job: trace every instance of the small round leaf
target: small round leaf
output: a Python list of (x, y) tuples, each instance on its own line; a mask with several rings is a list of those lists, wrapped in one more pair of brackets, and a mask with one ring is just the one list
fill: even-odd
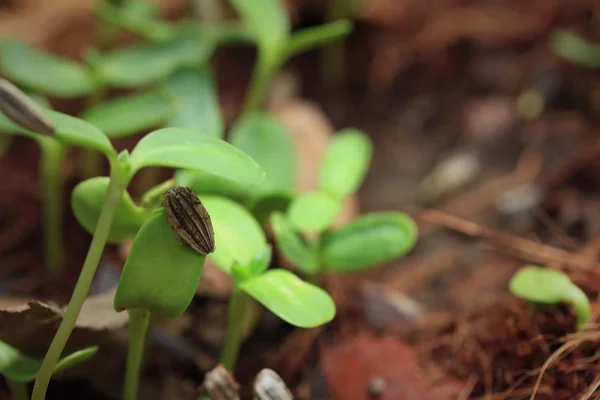
[(75, 117), (49, 110), (47, 110), (48, 115), (55, 125), (55, 134), (58, 140), (65, 144), (83, 147), (96, 150), (106, 154), (116, 154), (116, 152), (107, 136), (95, 126)]
[(387, 262), (407, 254), (414, 246), (418, 236), (417, 227), (414, 221), (406, 214), (399, 212), (377, 212), (366, 214), (338, 229), (326, 233), (323, 237), (321, 243), (321, 260), (327, 268), (340, 272), (361, 270), (379, 263)]
[(334, 318), (336, 310), (334, 302), (327, 292), (316, 286), (305, 282), (289, 271), (281, 269), (273, 269), (257, 277), (244, 281), (239, 287), (276, 315), (285, 321), (295, 326), (306, 328), (315, 327), (327, 323)]
[(306, 193), (299, 196), (291, 203), (287, 213), (289, 221), (297, 230), (307, 233), (319, 233), (330, 227), (341, 210), (341, 205), (340, 201), (322, 192), (317, 191)]
[[(108, 177), (95, 177), (79, 183), (73, 190), (71, 196), (71, 207), (79, 223), (91, 234), (93, 234), (105, 200), (110, 180)], [(135, 237), (135, 236), (145, 221), (147, 216), (143, 209), (136, 206), (129, 194), (125, 191), (119, 202), (113, 223), (111, 226), (108, 238), (108, 243), (119, 243), (126, 239)]]
[(168, 224), (163, 208), (159, 208), (142, 227), (135, 238), (123, 270), (114, 301), (115, 310), (120, 311), (127, 309), (144, 308), (167, 318), (172, 318), (181, 315), (187, 308), (193, 299), (200, 280), (206, 256), (202, 255), (180, 242), (178, 237)]
[(344, 129), (337, 134), (332, 141), (329, 146), (320, 167), (319, 176), (319, 186), (321, 190), (329, 194), (338, 198), (343, 198), (349, 196), (357, 190), (361, 184), (368, 170), (372, 154), (372, 144), (367, 135), (356, 129)]
[(585, 325), (591, 318), (591, 307), (589, 299), (586, 295), (579, 287), (574, 284), (564, 272), (535, 266), (527, 266), (516, 273), (511, 279), (509, 286), (510, 291), (516, 296), (525, 299), (529, 301), (548, 304), (571, 303), (575, 310), (577, 318), (578, 327)]
[(181, 128), (165, 128), (150, 133), (140, 140), (132, 152), (130, 158), (131, 169), (133, 173), (144, 167), (153, 166), (160, 166), (176, 168), (200, 170), (232, 180), (250, 184), (259, 184), (264, 178), (264, 171), (254, 160), (240, 150), (224, 141), (206, 134), (193, 130)]
[(237, 203), (224, 197), (214, 196), (201, 196), (201, 200), (211, 217), (214, 229), (216, 248), (214, 253), (209, 254), (209, 258), (224, 271), (229, 272), (235, 261), (243, 267), (247, 267), (258, 253), (263, 250), (266, 245), (266, 239), (263, 231), (257, 221), (247, 210)]

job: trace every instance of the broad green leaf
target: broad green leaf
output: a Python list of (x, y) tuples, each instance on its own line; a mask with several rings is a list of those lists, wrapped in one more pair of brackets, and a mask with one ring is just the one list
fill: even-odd
[(336, 310), (334, 302), (327, 292), (318, 287), (303, 281), (291, 272), (281, 269), (275, 269), (241, 283), (239, 287), (276, 315), (285, 321), (295, 326), (306, 328), (315, 327), (327, 323), (334, 318)]
[(319, 176), (319, 185), (321, 190), (335, 197), (342, 198), (349, 196), (357, 190), (361, 184), (369, 167), (372, 154), (372, 145), (370, 139), (362, 132), (356, 129), (349, 128), (340, 131), (331, 142), (320, 167)]
[(321, 258), (325, 267), (339, 272), (361, 270), (379, 263), (387, 262), (407, 254), (414, 246), (418, 236), (417, 227), (412, 218), (402, 212), (376, 212), (364, 215), (344, 226), (336, 230), (325, 233), (321, 241)]
[(55, 125), (55, 134), (58, 140), (65, 144), (84, 147), (96, 150), (106, 154), (116, 154), (116, 152), (107, 136), (95, 126), (75, 117), (49, 110), (47, 110), (48, 115)]
[(295, 232), (283, 214), (278, 212), (271, 215), (271, 221), (277, 247), (286, 259), (295, 265), (298, 269), (307, 274), (314, 274), (319, 271), (320, 266), (319, 263), (318, 254), (306, 244), (297, 232)]
[(158, 19), (160, 11), (155, 3), (147, 1), (128, 1), (119, 6), (114, 5), (107, 1), (103, 1), (98, 6), (96, 10), (99, 17), (112, 24), (136, 34), (151, 41), (157, 41), (166, 40), (172, 37), (174, 30), (169, 24)]
[[(41, 366), (43, 359), (43, 353), (37, 357), (22, 353), (17, 349), (0, 340), (0, 373), (6, 378), (16, 382), (25, 383), (30, 382), (34, 380)], [(54, 373), (58, 373), (67, 369), (85, 362), (92, 358), (98, 351), (98, 346), (93, 346), (76, 351), (64, 356), (57, 362)]]
[(194, 190), (197, 194), (214, 195), (218, 195), (237, 200), (243, 200), (248, 196), (248, 192), (253, 186), (234, 181), (198, 170), (177, 170), (174, 175), (175, 180), (177, 185), (187, 186)]
[(169, 92), (177, 102), (177, 108), (175, 113), (171, 119), (167, 122), (166, 126), (197, 129), (203, 132), (217, 137), (222, 138), (224, 133), (224, 127), (216, 91), (212, 76), (206, 69), (194, 68), (186, 68), (179, 70), (169, 77), (166, 85)]
[(200, 280), (206, 256), (200, 254), (181, 242), (179, 238), (168, 224), (163, 208), (159, 208), (155, 212), (139, 231), (133, 242), (129, 255), (125, 264), (115, 296), (114, 304), (115, 310), (119, 311), (127, 309), (146, 308), (169, 319), (181, 315), (187, 308), (193, 299)]
[(273, 190), (271, 191), (264, 191), (252, 196), (247, 203), (247, 206), (256, 219), (263, 225), (267, 223), (271, 215), (275, 212), (286, 212), (294, 198), (294, 193), (291, 191), (283, 191)]
[(294, 192), (296, 184), (296, 156), (292, 139), (288, 130), (275, 118), (267, 114), (259, 112), (254, 112), (244, 116), (232, 127), (229, 141), (235, 146), (241, 149), (256, 161), (266, 172), (265, 180), (257, 191), (261, 193), (272, 191)]
[(4, 75), (18, 85), (40, 92), (57, 97), (74, 97), (86, 95), (95, 90), (97, 85), (90, 70), (82, 65), (64, 58), (48, 53), (26, 44), (13, 40), (6, 40), (0, 44), (0, 66)]
[(180, 32), (170, 40), (158, 43), (150, 43), (136, 44), (119, 48), (108, 54), (104, 58), (98, 69), (99, 73), (105, 82), (115, 86), (131, 88), (148, 85), (154, 82), (165, 79), (180, 67), (197, 65), (201, 64), (210, 57), (214, 47), (211, 42), (201, 35), (198, 29), (187, 29)]
[(330, 227), (341, 210), (341, 202), (322, 192), (316, 191), (303, 194), (294, 199), (289, 208), (287, 215), (290, 222), (297, 230), (307, 233), (319, 233)]
[[(73, 190), (71, 194), (71, 207), (78, 221), (90, 234), (94, 233), (100, 213), (106, 197), (110, 179), (107, 177), (94, 177), (78, 184)], [(135, 237), (140, 228), (148, 217), (144, 210), (135, 204), (126, 190), (119, 202), (115, 217), (109, 233), (108, 240), (109, 243), (119, 243), (126, 239)]]
[(178, 128), (165, 128), (150, 133), (140, 140), (132, 152), (129, 160), (133, 174), (143, 167), (154, 166), (160, 166), (176, 168), (201, 170), (208, 173), (248, 184), (259, 184), (264, 178), (264, 171), (254, 160), (237, 148), (220, 139), (188, 129)]
[(266, 245), (266, 238), (261, 227), (252, 215), (239, 204), (227, 198), (216, 196), (200, 196), (202, 202), (210, 215), (214, 230), (216, 248), (215, 252), (210, 254), (209, 258), (224, 271), (229, 272), (234, 262), (246, 267), (250, 264), (257, 253), (263, 250)]
[(577, 322), (579, 329), (591, 319), (591, 307), (590, 302), (586, 294), (578, 286), (574, 284), (564, 272), (535, 266), (527, 266), (516, 273), (512, 278), (509, 285), (510, 291), (516, 296), (527, 300), (533, 302), (549, 304), (568, 303), (572, 304), (575, 310), (577, 318)]
[(600, 44), (590, 42), (579, 36), (571, 32), (563, 30), (555, 30), (550, 37), (550, 48), (557, 54), (567, 60), (577, 65), (589, 68), (600, 68)]
[(176, 108), (176, 104), (173, 98), (164, 90), (154, 90), (149, 92), (124, 96), (118, 98), (114, 100), (102, 103), (90, 109), (81, 116), (81, 118), (97, 127), (101, 130), (110, 138), (117, 138), (129, 136), (154, 127), (158, 127), (167, 121), (174, 113)]
[(298, 31), (294, 33), (285, 49), (288, 58), (313, 49), (326, 44), (330, 42), (341, 38), (349, 34), (352, 30), (352, 23), (347, 20), (340, 20), (316, 27), (306, 28)]
[(271, 54), (278, 52), (281, 47), (285, 45), (291, 28), (287, 12), (280, 0), (255, 0), (251, 1), (243, 0), (230, 0), (231, 3), (253, 34), (260, 48)]

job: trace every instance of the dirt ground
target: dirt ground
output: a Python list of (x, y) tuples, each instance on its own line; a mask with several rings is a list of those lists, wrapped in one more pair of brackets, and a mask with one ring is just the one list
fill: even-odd
[[(296, 330), (267, 315), (245, 343), (236, 375), (247, 397), (253, 376), (263, 367), (273, 368), (291, 385), (298, 399), (512, 399), (592, 399), (600, 397), (600, 335), (594, 330), (599, 320), (596, 312), (589, 330), (574, 334), (574, 316), (568, 307), (536, 311), (507, 292), (508, 279), (525, 263), (563, 269), (589, 294), (595, 312), (600, 291), (600, 153), (598, 123), (600, 115), (600, 75), (594, 70), (577, 67), (554, 55), (547, 45), (551, 30), (564, 27), (600, 42), (600, 3), (592, 0), (480, 0), (371, 0), (359, 15), (352, 36), (348, 39), (344, 81), (332, 86), (322, 83), (317, 51), (298, 58), (284, 69), (296, 78), (301, 97), (319, 106), (336, 129), (354, 126), (368, 132), (375, 144), (374, 162), (358, 198), (360, 210), (404, 210), (417, 220), (420, 230), (419, 244), (408, 257), (357, 275), (327, 277), (327, 286), (338, 303), (339, 313), (332, 325), (310, 330)], [(0, 160), (0, 288), (7, 304), (16, 298), (32, 297), (64, 304), (68, 300), (90, 240), (71, 214), (67, 215), (68, 272), (59, 279), (44, 275), (41, 268), (40, 230), (41, 204), (37, 173), (38, 151), (35, 144), (18, 137)], [(214, 364), (222, 336), (227, 297), (206, 293), (197, 296), (185, 317), (158, 325), (145, 367), (140, 399), (193, 399), (206, 371)], [(49, 398), (67, 398), (73, 394), (90, 399), (119, 398), (122, 357), (108, 362), (95, 361), (89, 370), (51, 386)], [(243, 47), (234, 47), (218, 53), (219, 94), (225, 115), (231, 121), (238, 111), (252, 63), (253, 51)], [(63, 27), (48, 23), (47, 32), (26, 37), (56, 51), (76, 58), (93, 35), (89, 9), (72, 6), (73, 17)], [(108, 247), (95, 290), (100, 293), (114, 285), (123, 262), (117, 247)], [(286, 1), (297, 28), (322, 22), (319, 1)], [(15, 30), (1, 35), (25, 34), (33, 16), (21, 11), (22, 25), (1, 7), (0, 22), (10, 17)], [(64, 171), (69, 191), (76, 183), (76, 154), (71, 154)], [(77, 112), (83, 105), (79, 100), (56, 102), (61, 111)], [(115, 332), (108, 341), (112, 349), (124, 349), (122, 332)], [(526, 102), (531, 93), (538, 102)], [(122, 148), (135, 142), (122, 141)]]

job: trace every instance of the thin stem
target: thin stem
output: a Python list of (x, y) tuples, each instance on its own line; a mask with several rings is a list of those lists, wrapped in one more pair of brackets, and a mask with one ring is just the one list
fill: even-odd
[(43, 138), (39, 140), (42, 156), (39, 174), (42, 180), (43, 192), (43, 249), (46, 268), (52, 273), (59, 273), (63, 268), (63, 249), (62, 245), (63, 235), (63, 219), (64, 213), (62, 199), (63, 180), (61, 175), (64, 157), (65, 147), (59, 142), (51, 138)]
[(249, 91), (245, 99), (244, 108), (244, 114), (254, 110), (259, 107), (264, 100), (272, 75), (273, 69), (270, 62), (265, 55), (264, 52), (259, 50), (257, 57), (257, 62), (255, 66), (249, 87)]
[(123, 397), (124, 400), (136, 400), (138, 391), (141, 366), (145, 345), (145, 341), (150, 323), (151, 312), (146, 308), (129, 310), (129, 341), (127, 361)]
[[(326, 46), (321, 51), (321, 72), (324, 82), (332, 84), (340, 84), (344, 79), (344, 67), (347, 38), (340, 38)], [(347, 17), (352, 14), (353, 9), (352, 0), (330, 0), (326, 18), (329, 23), (340, 18)]]
[(58, 360), (66, 345), (90, 288), (107, 240), (108, 235), (121, 197), (128, 183), (128, 177), (123, 177), (118, 160), (115, 158), (111, 160), (111, 177), (105, 201), (101, 211), (91, 244), (72, 296), (63, 319), (43, 361), (34, 385), (32, 400), (44, 400), (48, 385)]
[[(93, 149), (83, 148), (80, 154), (80, 169), (82, 178), (87, 179), (102, 175), (102, 168), (104, 160), (103, 154)], [(88, 110), (101, 102), (104, 95), (105, 89), (102, 85), (98, 85), (97, 89), (87, 98), (86, 105), (86, 110)]]
[(248, 301), (248, 295), (244, 292), (238, 289), (235, 289), (228, 308), (228, 320), (226, 336), (221, 356), (221, 362), (225, 368), (231, 371), (234, 370), (240, 348), (242, 336), (242, 326), (244, 319), (244, 314)]
[(14, 381), (7, 378), (5, 380), (10, 392), (12, 400), (29, 400), (29, 395), (26, 383)]

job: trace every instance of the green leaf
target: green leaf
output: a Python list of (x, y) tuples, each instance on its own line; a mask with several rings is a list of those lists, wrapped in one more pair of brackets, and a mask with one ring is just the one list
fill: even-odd
[(216, 250), (208, 256), (213, 262), (226, 272), (230, 272), (232, 266), (235, 261), (243, 267), (247, 267), (258, 253), (263, 250), (266, 245), (266, 238), (261, 227), (252, 215), (238, 203), (223, 197), (215, 196), (200, 196), (203, 204), (210, 215), (214, 230)]
[(120, 48), (106, 55), (98, 67), (98, 72), (105, 82), (114, 86), (130, 88), (144, 86), (165, 79), (180, 67), (197, 65), (201, 64), (209, 58), (213, 50), (213, 44), (202, 35), (197, 29), (186, 29), (178, 33), (173, 39), (158, 43), (150, 43), (136, 44)]
[(322, 192), (316, 191), (299, 195), (291, 204), (287, 214), (289, 221), (297, 230), (307, 233), (319, 233), (330, 227), (341, 210), (341, 202)]
[(361, 184), (369, 167), (372, 154), (372, 145), (370, 139), (362, 132), (356, 129), (349, 128), (340, 131), (333, 139), (328, 148), (320, 167), (319, 176), (319, 185), (321, 190), (337, 198), (343, 198), (348, 196), (355, 192)]
[(264, 172), (260, 166), (245, 153), (222, 140), (193, 130), (180, 128), (165, 128), (150, 133), (140, 140), (130, 156), (130, 162), (132, 173), (149, 166), (159, 166), (188, 169), (196, 169), (232, 180), (250, 184), (259, 184), (264, 178)]
[(192, 128), (217, 137), (222, 138), (224, 134), (224, 126), (217, 96), (212, 76), (207, 70), (196, 67), (197, 68), (186, 68), (179, 70), (169, 77), (167, 84), (167, 88), (170, 93), (177, 101), (178, 106), (175, 115), (167, 122), (166, 126), (171, 127)]
[(278, 248), (286, 259), (294, 264), (298, 269), (307, 274), (314, 274), (318, 272), (320, 267), (319, 263), (318, 254), (304, 242), (302, 238), (293, 229), (283, 214), (278, 211), (271, 216), (271, 221), (276, 243)]
[(253, 112), (246, 115), (236, 122), (230, 131), (230, 142), (253, 158), (266, 171), (266, 178), (256, 192), (261, 193), (273, 191), (294, 192), (296, 184), (296, 156), (292, 139), (288, 130), (275, 118), (267, 114), (259, 112)]
[(315, 327), (327, 323), (334, 318), (336, 310), (334, 302), (327, 292), (318, 287), (303, 281), (291, 272), (281, 269), (268, 270), (262, 275), (241, 283), (239, 287), (276, 315), (285, 321), (295, 326), (306, 328)]
[(414, 246), (418, 237), (417, 226), (409, 216), (400, 212), (377, 212), (366, 214), (336, 230), (328, 232), (322, 237), (321, 246), (321, 259), (327, 268), (340, 272), (361, 270), (383, 262), (387, 262), (404, 255), (410, 251)]
[(169, 39), (174, 35), (174, 30), (169, 24), (158, 19), (160, 11), (156, 4), (146, 1), (128, 1), (123, 4), (118, 6), (114, 5), (107, 1), (103, 1), (98, 6), (96, 10), (98, 16), (107, 22), (125, 30), (132, 32), (142, 37), (152, 41), (160, 41)]
[(45, 52), (26, 44), (13, 40), (6, 40), (0, 44), (1, 55), (0, 60), (0, 67), (4, 75), (15, 83), (32, 90), (58, 97), (76, 97), (88, 94), (94, 90), (97, 85), (90, 70), (82, 65), (58, 56)]
[(550, 37), (550, 47), (556, 54), (577, 65), (589, 68), (600, 68), (600, 44), (590, 42), (581, 37), (580, 36), (565, 30), (555, 30)]
[(119, 138), (129, 136), (150, 128), (157, 127), (166, 122), (174, 113), (176, 108), (176, 104), (173, 98), (164, 90), (155, 90), (144, 93), (134, 94), (120, 97), (114, 100), (102, 103), (90, 109), (80, 117), (94, 125), (104, 132), (110, 138)]
[(206, 256), (200, 254), (181, 242), (179, 238), (168, 224), (163, 208), (159, 208), (141, 228), (134, 240), (117, 288), (114, 302), (115, 310), (119, 311), (127, 309), (144, 308), (167, 318), (172, 318), (181, 315), (187, 308), (193, 299), (200, 280)]
[(352, 30), (352, 23), (348, 20), (341, 20), (314, 27), (302, 29), (294, 33), (285, 49), (288, 58), (313, 49), (348, 35)]
[[(31, 382), (35, 379), (43, 360), (43, 353), (38, 357), (36, 357), (22, 353), (20, 351), (4, 342), (0, 341), (0, 374), (13, 381), (23, 383)], [(55, 374), (77, 365), (84, 363), (93, 357), (97, 352), (99, 348), (97, 345), (79, 350), (62, 357), (57, 363), (54, 372)]]
[(568, 303), (572, 304), (576, 312), (578, 328), (583, 327), (591, 318), (591, 307), (590, 302), (586, 294), (578, 286), (574, 284), (564, 272), (535, 266), (527, 266), (516, 273), (512, 278), (509, 285), (509, 289), (516, 296), (534, 302), (548, 304)]
[(234, 181), (198, 170), (177, 170), (174, 175), (176, 184), (189, 187), (199, 194), (224, 196), (236, 200), (242, 200), (246, 198), (253, 185), (249, 185)]
[(55, 125), (55, 135), (59, 141), (65, 144), (84, 147), (96, 150), (106, 154), (116, 154), (116, 152), (107, 136), (95, 126), (75, 117), (49, 110), (46, 112)]
[[(71, 194), (71, 207), (78, 221), (90, 234), (94, 233), (106, 196), (110, 180), (108, 177), (94, 177), (78, 184), (73, 190)], [(126, 239), (135, 237), (135, 236), (148, 217), (144, 210), (135, 204), (126, 190), (119, 202), (113, 223), (111, 226), (108, 238), (108, 243), (119, 243)]]
[(251, 276), (257, 276), (261, 274), (268, 268), (270, 263), (272, 259), (272, 248), (268, 243), (262, 250), (255, 254), (255, 255), (250, 262), (247, 268)]
[(280, 0), (255, 0), (251, 1), (243, 0), (231, 0), (231, 3), (253, 34), (260, 48), (271, 54), (278, 52), (281, 47), (285, 45), (291, 29), (287, 11)]

